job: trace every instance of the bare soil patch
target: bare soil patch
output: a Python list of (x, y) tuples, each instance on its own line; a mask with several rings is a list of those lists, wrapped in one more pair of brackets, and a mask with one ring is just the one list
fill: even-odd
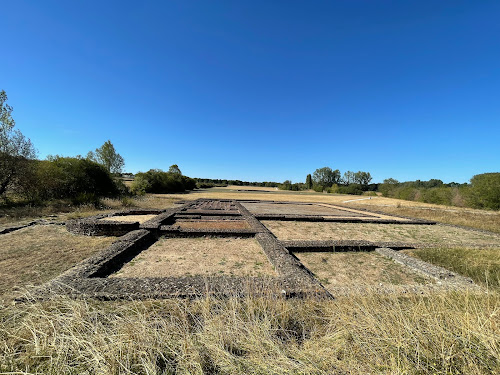
[(354, 240), (380, 242), (401, 242), (419, 244), (427, 244), (460, 246), (464, 244), (487, 245), (500, 244), (500, 237), (496, 235), (441, 225), (387, 224), (345, 223), (326, 222), (328, 223), (280, 221), (263, 221), (264, 225), (268, 228), (281, 240)]
[(227, 238), (215, 238), (205, 237), (192, 239), (178, 238), (169, 238), (161, 239), (124, 266), (120, 271), (109, 277), (176, 277), (194, 275), (260, 276), (264, 275), (277, 276), (257, 241), (253, 239)]
[(129, 215), (113, 216), (100, 219), (102, 221), (108, 221), (127, 222), (137, 222), (142, 223), (151, 219), (157, 216), (158, 215), (150, 214), (145, 214), (143, 215)]
[(174, 223), (183, 229), (245, 229), (251, 229), (250, 225), (246, 221), (242, 220), (204, 220), (189, 221), (179, 220)]
[(373, 252), (332, 252), (328, 253), (307, 252), (295, 254), (303, 264), (312, 271), (325, 288), (343, 286), (408, 285), (429, 284), (434, 282), (430, 279), (422, 276), (401, 265), (397, 264), (393, 261)]
[(33, 226), (0, 236), (0, 299), (5, 298), (17, 287), (29, 284), (37, 285), (52, 279), (81, 261), (107, 247), (114, 241), (116, 237), (92, 237), (75, 235), (68, 232), (63, 226), (46, 225), (44, 226)]
[(331, 207), (316, 205), (285, 204), (263, 203), (242, 203), (242, 205), (254, 214), (277, 214), (300, 215), (311, 215), (330, 216), (349, 217), (366, 216), (366, 215), (345, 210), (342, 210)]

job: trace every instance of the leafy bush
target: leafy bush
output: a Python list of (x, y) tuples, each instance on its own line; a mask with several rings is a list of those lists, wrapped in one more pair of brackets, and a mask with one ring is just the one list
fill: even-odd
[(153, 193), (165, 193), (182, 192), (188, 190), (193, 190), (196, 186), (196, 181), (193, 179), (178, 173), (166, 172), (157, 169), (153, 169), (146, 172), (141, 172), (137, 173), (131, 188), (131, 191), (136, 194)]
[(484, 173), (472, 177), (471, 182), (471, 186), (468, 199), (469, 202), (473, 207), (500, 210), (500, 173)]
[(421, 197), (420, 199), (422, 202), (429, 203), (447, 205), (451, 205), (452, 203), (453, 193), (452, 188), (448, 187), (434, 187), (436, 188), (422, 189), (421, 193)]
[(418, 189), (408, 186), (402, 186), (404, 187), (397, 188), (394, 193), (394, 197), (398, 199), (409, 200), (415, 200), (416, 197), (418, 192)]
[(339, 185), (337, 184), (333, 184), (332, 187), (331, 186), (328, 190), (328, 193), (336, 194), (339, 193)]
[(86, 159), (56, 156), (50, 160), (32, 162), (32, 171), (23, 185), (24, 187), (21, 193), (31, 201), (40, 201), (49, 199), (66, 198), (71, 198), (76, 204), (87, 203), (94, 203), (98, 202), (99, 197), (108, 196), (115, 196), (126, 191), (126, 187), (119, 184), (104, 167), (96, 163)]
[(342, 194), (359, 195), (363, 194), (363, 189), (362, 185), (358, 184), (350, 184), (346, 186), (339, 186), (338, 189), (338, 193)]
[(325, 188), (323, 185), (314, 184), (313, 186), (313, 190), (316, 192), (323, 192)]

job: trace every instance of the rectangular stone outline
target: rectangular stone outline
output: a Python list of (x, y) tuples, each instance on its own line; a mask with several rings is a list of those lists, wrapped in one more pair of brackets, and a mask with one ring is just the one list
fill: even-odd
[[(354, 241), (350, 243), (334, 241), (280, 241), (253, 215), (238, 201), (234, 201), (239, 213), (252, 229), (247, 234), (255, 237), (278, 274), (277, 278), (263, 277), (239, 277), (219, 276), (213, 277), (197, 276), (154, 278), (107, 278), (111, 273), (115, 272), (141, 252), (153, 244), (165, 232), (162, 228), (168, 222), (175, 219), (175, 215), (186, 208), (201, 201), (215, 201), (212, 199), (199, 199), (182, 206), (162, 211), (157, 217), (141, 224), (140, 228), (124, 235), (103, 251), (85, 260), (56, 278), (35, 289), (34, 299), (50, 298), (59, 294), (65, 294), (74, 297), (90, 297), (107, 300), (116, 299), (147, 298), (168, 298), (175, 297), (194, 298), (209, 294), (222, 295), (244, 295), (248, 293), (260, 293), (291, 297), (313, 296), (323, 298), (332, 298), (331, 294), (326, 290), (314, 276), (294, 255), (287, 247), (296, 249), (315, 247), (336, 247), (356, 248), (376, 246), (381, 249), (385, 243), (377, 243)], [(203, 231), (196, 231), (179, 235), (236, 235), (233, 230)], [(390, 248), (385, 252), (398, 259), (405, 258), (396, 256), (401, 255)]]
[[(335, 216), (333, 215), (320, 215), (276, 214), (252, 214), (259, 220), (269, 220), (292, 221), (307, 221), (330, 222), (362, 223), (385, 224), (406, 224), (429, 225), (433, 225), (438, 224), (434, 221), (402, 216), (401, 215), (389, 214), (378, 211), (371, 211), (367, 209), (360, 209), (356, 208), (356, 210), (365, 212), (369, 215), (360, 214), (366, 218), (361, 217), (345, 218), (340, 217), (336, 218), (326, 216)], [(304, 202), (282, 201), (276, 201), (268, 200), (264, 201), (250, 200), (236, 200), (240, 203), (260, 203), (283, 204), (308, 205), (324, 205), (321, 203)], [(349, 212), (353, 211), (348, 207), (335, 204), (333, 208)], [(378, 215), (391, 216), (396, 218), (405, 219), (404, 221), (394, 219), (394, 220), (378, 218), (375, 216)]]
[[(331, 296), (314, 277), (276, 238), (266, 227), (257, 220), (241, 205), (236, 202), (240, 214), (251, 226), (251, 235), (257, 239), (268, 259), (274, 267), (278, 278), (262, 277), (257, 278), (220, 276), (214, 277), (195, 276), (158, 278), (107, 278), (110, 274), (117, 271), (125, 264), (158, 240), (162, 233), (162, 224), (173, 218), (175, 214), (191, 204), (167, 210), (156, 217), (140, 225), (142, 229), (135, 230), (121, 237), (106, 249), (91, 257), (35, 290), (34, 297), (43, 299), (62, 294), (77, 297), (90, 297), (105, 300), (139, 298), (161, 298), (178, 297), (193, 298), (208, 294), (226, 295), (243, 294), (253, 291), (276, 295), (290, 297), (302, 297), (306, 295), (329, 299)], [(234, 231), (227, 230), (217, 233), (234, 236)], [(197, 235), (214, 233), (211, 231), (197, 231)], [(249, 283), (253, 285), (253, 289), (247, 289)]]

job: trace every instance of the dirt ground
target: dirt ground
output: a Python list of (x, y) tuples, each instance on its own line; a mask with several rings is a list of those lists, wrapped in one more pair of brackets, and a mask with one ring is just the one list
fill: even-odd
[(215, 275), (258, 276), (265, 275), (276, 276), (272, 266), (266, 257), (257, 241), (253, 239), (229, 238), (171, 238), (161, 239), (124, 266), (120, 271), (109, 277), (175, 277), (193, 275)]
[(77, 263), (104, 249), (114, 241), (116, 237), (90, 237), (71, 234), (63, 226), (49, 225), (43, 226), (34, 226), (26, 228), (0, 236), (0, 300), (8, 294), (12, 293), (16, 287), (27, 285), (37, 285), (50, 280), (73, 266)]
[(257, 214), (277, 214), (300, 215), (315, 215), (328, 216), (351, 217), (362, 217), (366, 215), (355, 212), (352, 212), (344, 210), (340, 210), (335, 208), (318, 205), (281, 204), (264, 203), (243, 203), (241, 204), (252, 213)]
[(143, 215), (127, 215), (115, 216), (107, 217), (99, 220), (104, 221), (133, 222), (137, 222), (142, 223), (151, 219), (157, 216), (158, 215), (150, 214), (147, 214)]
[(500, 244), (500, 236), (469, 230), (441, 225), (385, 224), (343, 223), (327, 222), (329, 223), (280, 221), (263, 221), (264, 225), (268, 228), (281, 240), (356, 240), (388, 242), (400, 242), (422, 244), (429, 244), (453, 246), (458, 246), (467, 244), (486, 245)]
[(174, 225), (179, 225), (183, 229), (245, 229), (250, 229), (250, 225), (246, 221), (242, 220), (203, 220), (191, 221), (177, 220)]
[(434, 282), (431, 279), (418, 275), (406, 267), (397, 264), (393, 261), (373, 252), (305, 252), (295, 254), (305, 266), (311, 270), (322, 284), (327, 288), (341, 286), (367, 286), (390, 285), (404, 285), (427, 284)]

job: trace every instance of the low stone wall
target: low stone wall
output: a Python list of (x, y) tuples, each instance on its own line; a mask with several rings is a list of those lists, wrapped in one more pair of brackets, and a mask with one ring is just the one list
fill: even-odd
[(436, 266), (421, 260), (396, 251), (390, 248), (377, 248), (375, 251), (380, 254), (412, 269), (420, 273), (433, 278), (441, 282), (446, 282), (447, 284), (451, 284), (465, 286), (475, 286), (472, 279), (464, 277), (442, 267)]
[(137, 222), (102, 221), (100, 221), (101, 218), (108, 217), (108, 214), (101, 217), (94, 217), (87, 219), (70, 220), (66, 224), (66, 229), (70, 232), (75, 234), (93, 236), (121, 236), (131, 231), (139, 229), (139, 223)]
[[(103, 251), (87, 259), (58, 277), (34, 290), (33, 297), (37, 299), (44, 299), (63, 294), (79, 298), (120, 299), (143, 298), (167, 298), (174, 297), (195, 298), (208, 295), (227, 296), (241, 296), (249, 294), (283, 297), (299, 297), (332, 298), (332, 296), (321, 284), (308, 268), (306, 268), (292, 252), (309, 251), (376, 251), (400, 263), (438, 279), (443, 286), (462, 287), (474, 286), (471, 280), (397, 252), (393, 249), (415, 247), (411, 244), (361, 241), (280, 241), (252, 214), (240, 202), (224, 200), (219, 202), (204, 199), (166, 210), (131, 210), (67, 222), (66, 227), (70, 232), (87, 235), (122, 235), (113, 244)], [(199, 237), (201, 236), (254, 237), (261, 246), (266, 256), (276, 271), (278, 277), (189, 276), (179, 277), (151, 278), (146, 276), (139, 278), (108, 278), (109, 275), (117, 271), (141, 252), (147, 249), (161, 237)], [(204, 229), (182, 228), (175, 225), (175, 220), (182, 217), (190, 219), (212, 217), (215, 210), (206, 210), (207, 207), (217, 209), (219, 218), (245, 220), (250, 229)], [(104, 221), (99, 219), (112, 216), (146, 214), (157, 213), (157, 216), (141, 224), (128, 222)], [(420, 289), (409, 287), (408, 291)]]
[(111, 221), (109, 220), (100, 220), (106, 218), (133, 215), (161, 214), (166, 210), (138, 209), (130, 209), (107, 214), (100, 214), (87, 218), (72, 220), (66, 222), (66, 229), (70, 232), (75, 234), (93, 236), (121, 236), (140, 228), (139, 222), (119, 221), (119, 219)]

